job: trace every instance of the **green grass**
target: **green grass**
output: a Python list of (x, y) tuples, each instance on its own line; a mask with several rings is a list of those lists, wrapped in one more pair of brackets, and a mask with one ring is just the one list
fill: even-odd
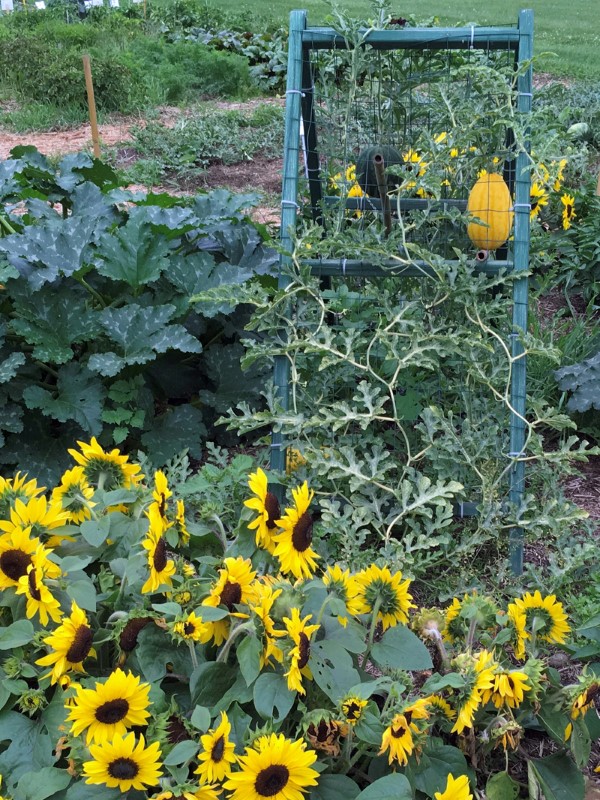
[[(561, 0), (500, 0), (487, 4), (477, 3), (472, 0), (455, 0), (443, 2), (439, 0), (408, 0), (393, 6), (393, 13), (404, 16), (413, 15), (419, 21), (436, 15), (444, 26), (468, 23), (485, 24), (511, 24), (516, 22), (520, 8), (526, 7), (533, 8), (535, 21), (534, 46), (536, 57), (535, 70), (581, 79), (600, 80), (600, 29), (598, 25), (597, 2), (575, 0), (571, 5)], [(258, 14), (269, 14), (283, 22), (287, 20), (288, 12), (294, 8), (307, 8), (309, 24), (320, 24), (330, 12), (330, 5), (323, 0), (254, 0), (253, 7)], [(370, 7), (366, 0), (344, 0), (338, 5), (356, 17), (369, 17)], [(239, 0), (220, 0), (219, 9), (240, 12)]]

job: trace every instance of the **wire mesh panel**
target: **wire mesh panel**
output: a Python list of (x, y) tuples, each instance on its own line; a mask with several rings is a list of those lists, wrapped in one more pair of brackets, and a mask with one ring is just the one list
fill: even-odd
[[(510, 418), (508, 456), (512, 459), (507, 494), (515, 508), (523, 497), (525, 432), (525, 365), (521, 336), (527, 326), (527, 278), (529, 239), (530, 186), (525, 117), (531, 109), (532, 12), (521, 12), (518, 25), (494, 28), (390, 28), (341, 34), (330, 28), (307, 28), (305, 12), (291, 12), (282, 211), (282, 287), (288, 282), (297, 221), (308, 213), (320, 232), (318, 246), (300, 258), (317, 276), (340, 276), (361, 295), (364, 280), (376, 276), (431, 277), (450, 272), (469, 255), (474, 273), (496, 274), (502, 269), (518, 275), (512, 283), (512, 332), (505, 350), (510, 353), (510, 390), (506, 398)], [(275, 386), (284, 409), (289, 405), (290, 361), (284, 356), (275, 359)], [(477, 426), (481, 408), (469, 385), (462, 388), (463, 421)], [(522, 567), (522, 530), (515, 526), (511, 532), (511, 561), (515, 573)], [(273, 434), (272, 468), (284, 470), (285, 442), (282, 433)], [(457, 391), (455, 386), (448, 392), (442, 371), (429, 387), (439, 400)]]

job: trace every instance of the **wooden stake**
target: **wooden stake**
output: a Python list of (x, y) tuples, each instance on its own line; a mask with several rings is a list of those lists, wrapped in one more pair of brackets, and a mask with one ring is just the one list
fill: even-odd
[(598, 178), (596, 190), (596, 195), (599, 196), (600, 196), (600, 174), (599, 172)]
[(85, 77), (88, 105), (90, 122), (92, 135), (93, 149), (94, 157), (98, 159), (101, 157), (100, 144), (93, 85), (91, 69), (90, 56), (86, 53), (83, 57), (83, 64)]

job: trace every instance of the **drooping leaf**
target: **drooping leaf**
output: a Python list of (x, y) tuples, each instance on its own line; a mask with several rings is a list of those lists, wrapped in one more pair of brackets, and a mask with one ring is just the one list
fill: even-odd
[(101, 416), (105, 390), (99, 379), (88, 370), (74, 361), (60, 368), (55, 391), (50, 391), (38, 386), (29, 386), (24, 390), (23, 395), (27, 407), (31, 409), (40, 409), (43, 414), (62, 422), (73, 420), (78, 423), (85, 432), (91, 435), (98, 435), (102, 429)]
[(9, 650), (26, 644), (30, 642), (33, 636), (33, 626), (30, 620), (25, 619), (21, 619), (0, 630), (0, 650)]

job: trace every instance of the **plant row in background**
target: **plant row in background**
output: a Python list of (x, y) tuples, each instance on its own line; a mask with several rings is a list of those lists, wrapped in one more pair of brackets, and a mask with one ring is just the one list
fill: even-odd
[[(321, 551), (330, 531), (314, 517), (313, 493), (305, 481), (281, 505), (261, 468), (247, 475), (242, 512), (231, 526), (215, 511), (209, 524), (201, 524), (161, 470), (144, 479), (140, 466), (117, 449), (106, 451), (93, 439), (69, 450), (73, 462), (52, 489), (44, 490), (33, 477), (19, 474), (0, 483), (0, 593), (3, 623), (0, 737), (10, 743), (0, 755), (4, 795), (15, 800), (149, 798), (300, 800), (306, 794), (326, 800), (342, 797), (454, 800), (472, 800), (478, 787), (490, 797), (527, 796), (527, 785), (549, 797), (584, 798), (582, 768), (589, 760), (591, 740), (600, 734), (594, 703), (600, 680), (592, 669), (570, 675), (565, 683), (548, 662), (549, 655), (569, 643), (570, 623), (557, 597), (529, 591), (502, 602), (476, 592), (454, 598), (447, 608), (417, 606), (412, 580), (398, 566), (375, 560), (357, 572), (324, 558)], [(586, 627), (589, 638), (597, 637), (598, 619)]]
[(45, 480), (53, 480), (64, 466), (63, 437), (100, 436), (142, 448), (159, 464), (187, 448), (197, 459), (215, 420), (237, 397), (257, 398), (265, 377), (258, 371), (241, 374), (239, 334), (248, 320), (248, 309), (237, 303), (218, 303), (200, 308), (189, 300), (196, 291), (221, 284), (270, 279), (277, 256), (264, 246), (260, 230), (248, 220), (244, 212), (257, 198), (252, 195), (233, 196), (223, 191), (205, 194), (186, 202), (163, 195), (137, 196), (118, 188), (116, 175), (107, 167), (85, 155), (69, 156), (55, 168), (33, 148), (19, 148), (0, 166), (0, 194), (9, 209), (20, 203), (18, 211), (0, 216), (1, 333), (0, 368), (0, 424), (3, 465), (28, 463)]

